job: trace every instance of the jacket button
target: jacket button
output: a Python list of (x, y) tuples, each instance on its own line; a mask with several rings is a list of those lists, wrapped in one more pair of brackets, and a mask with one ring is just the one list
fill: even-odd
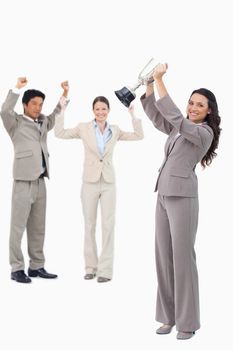
[(100, 158), (100, 162), (103, 162), (102, 158), (101, 160)]

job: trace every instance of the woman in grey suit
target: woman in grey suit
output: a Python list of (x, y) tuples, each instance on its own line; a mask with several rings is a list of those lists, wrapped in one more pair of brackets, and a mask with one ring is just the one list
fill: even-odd
[[(216, 98), (212, 92), (203, 88), (193, 91), (187, 104), (187, 118), (184, 118), (180, 111), (169, 96), (163, 81), (163, 76), (167, 70), (167, 64), (158, 64), (153, 75), (154, 82), (148, 84), (146, 94), (142, 96), (141, 100), (144, 110), (156, 128), (169, 136), (165, 145), (165, 159), (160, 169), (155, 190), (158, 192), (156, 211), (156, 263), (158, 283), (156, 314), (156, 320), (164, 324), (156, 330), (157, 334), (167, 334), (171, 332), (173, 326), (176, 325), (177, 331), (177, 339), (188, 339), (192, 337), (196, 330), (200, 328), (199, 307), (198, 276), (194, 246), (198, 221), (198, 186), (195, 171), (196, 164), (200, 162), (203, 167), (208, 166), (216, 155), (215, 150), (217, 148), (220, 134), (220, 120)], [(158, 101), (155, 101), (154, 88), (155, 83), (159, 97)]]

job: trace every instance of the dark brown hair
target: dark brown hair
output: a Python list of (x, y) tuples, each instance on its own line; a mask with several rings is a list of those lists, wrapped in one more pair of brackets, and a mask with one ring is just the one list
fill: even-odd
[(208, 101), (208, 108), (210, 109), (210, 113), (208, 114), (207, 115), (204, 121), (210, 126), (213, 131), (214, 136), (210, 147), (205, 155), (201, 160), (201, 164), (204, 168), (212, 163), (213, 158), (215, 158), (217, 154), (215, 151), (218, 147), (221, 130), (220, 125), (221, 119), (219, 115), (218, 106), (215, 95), (209, 90), (204, 88), (199, 88), (201, 89), (194, 90), (191, 95), (190, 97), (195, 93), (197, 93), (206, 97)]
[(110, 109), (110, 105), (108, 99), (106, 97), (102, 96), (97, 96), (94, 100), (92, 104), (92, 108), (94, 109), (95, 104), (98, 102), (102, 102), (106, 104), (108, 108), (109, 109)]

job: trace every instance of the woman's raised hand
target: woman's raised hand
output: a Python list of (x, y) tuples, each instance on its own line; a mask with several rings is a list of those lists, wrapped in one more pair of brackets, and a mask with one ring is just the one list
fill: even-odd
[(166, 63), (159, 63), (158, 66), (157, 64), (153, 73), (153, 77), (155, 81), (156, 80), (163, 78), (162, 77), (166, 72), (168, 68), (168, 64)]

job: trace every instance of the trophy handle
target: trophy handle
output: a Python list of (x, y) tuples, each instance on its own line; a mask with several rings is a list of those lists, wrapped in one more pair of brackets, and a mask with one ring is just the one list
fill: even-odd
[(138, 81), (135, 85), (130, 88), (133, 92), (138, 88), (139, 88), (139, 87), (142, 83), (138, 78)]
[(154, 70), (156, 66), (154, 66), (143, 78), (142, 74), (143, 72), (151, 63), (152, 62), (154, 61), (154, 58), (151, 58), (149, 61), (144, 67), (141, 71), (138, 76), (138, 80), (142, 82), (143, 83), (145, 81), (149, 78), (150, 78), (153, 73)]

